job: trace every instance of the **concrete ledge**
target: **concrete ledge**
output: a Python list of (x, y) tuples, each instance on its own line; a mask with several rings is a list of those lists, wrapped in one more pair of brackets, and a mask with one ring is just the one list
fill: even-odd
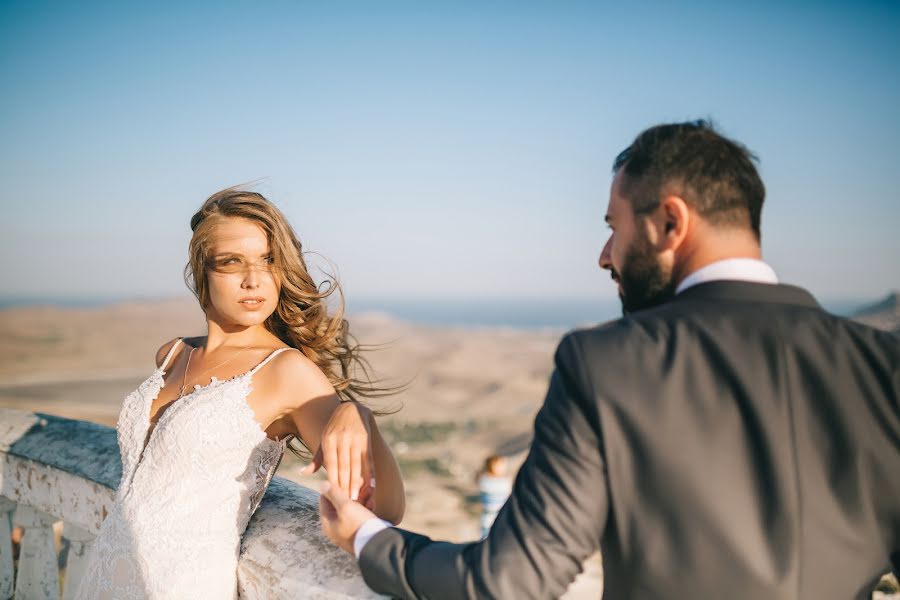
[(114, 490), (118, 487), (121, 474), (121, 466), (115, 430), (105, 426), (38, 413), (29, 413), (0, 407), (0, 451), (57, 469), (100, 484)]
[(354, 558), (333, 546), (321, 533), (318, 510), (319, 494), (292, 482), (276, 477), (272, 481), (261, 505), (251, 520), (243, 539), (238, 572), (240, 596), (247, 598), (379, 598), (363, 582)]

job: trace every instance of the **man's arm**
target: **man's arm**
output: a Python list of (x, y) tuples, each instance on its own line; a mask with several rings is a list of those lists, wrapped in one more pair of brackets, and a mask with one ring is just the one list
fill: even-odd
[(607, 487), (596, 407), (575, 336), (565, 337), (556, 353), (556, 366), (544, 404), (535, 421), (535, 434), (530, 453), (516, 478), (511, 497), (500, 512), (488, 537), (479, 543), (455, 544), (440, 542), (397, 528), (390, 528), (376, 534), (362, 549), (359, 562), (363, 576), (369, 586), (377, 592), (403, 598), (453, 599), (458, 598), (554, 598), (560, 596), (579, 572), (583, 561), (596, 550), (606, 522), (608, 507)]

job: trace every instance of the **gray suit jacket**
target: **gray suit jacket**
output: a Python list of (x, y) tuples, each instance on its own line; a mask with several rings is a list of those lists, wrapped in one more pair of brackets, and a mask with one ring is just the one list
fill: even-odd
[(552, 598), (560, 596), (580, 570), (583, 559), (602, 548), (605, 598), (866, 599), (880, 576), (900, 560), (900, 338), (825, 313), (806, 291), (790, 286), (718, 280), (690, 288), (665, 305), (596, 328), (568, 334), (560, 344), (547, 398), (537, 417), (531, 452), (515, 480), (513, 492), (485, 541), (467, 544), (441, 543), (394, 527), (379, 533), (363, 548), (359, 563), (365, 580), (375, 591), (403, 598)]

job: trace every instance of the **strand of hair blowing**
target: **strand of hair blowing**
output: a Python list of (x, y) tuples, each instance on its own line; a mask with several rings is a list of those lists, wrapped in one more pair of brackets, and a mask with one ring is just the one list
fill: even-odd
[[(280, 291), (277, 307), (263, 325), (287, 345), (299, 350), (321, 369), (343, 401), (358, 401), (362, 398), (384, 397), (395, 393), (404, 386), (383, 387), (371, 377), (371, 367), (361, 353), (365, 348), (349, 333), (349, 323), (344, 317), (344, 300), (342, 288), (335, 277), (330, 276), (318, 287), (310, 275), (303, 255), (301, 243), (281, 212), (261, 194), (230, 187), (212, 195), (190, 220), (193, 234), (189, 247), (189, 261), (185, 268), (185, 281), (204, 309), (210, 303), (206, 275), (210, 251), (210, 238), (216, 224), (227, 218), (244, 218), (257, 223), (265, 232), (268, 238)], [(328, 300), (336, 291), (340, 299), (334, 313), (329, 315)]]

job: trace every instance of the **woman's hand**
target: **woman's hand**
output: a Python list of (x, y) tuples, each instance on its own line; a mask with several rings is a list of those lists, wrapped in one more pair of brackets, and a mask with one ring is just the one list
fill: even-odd
[(342, 402), (335, 409), (322, 432), (320, 446), (314, 457), (313, 462), (303, 469), (302, 474), (313, 474), (321, 467), (325, 468), (330, 484), (338, 487), (352, 499), (358, 501), (371, 509), (374, 497), (373, 490), (374, 477), (372, 439), (372, 413), (367, 407), (355, 402)]

